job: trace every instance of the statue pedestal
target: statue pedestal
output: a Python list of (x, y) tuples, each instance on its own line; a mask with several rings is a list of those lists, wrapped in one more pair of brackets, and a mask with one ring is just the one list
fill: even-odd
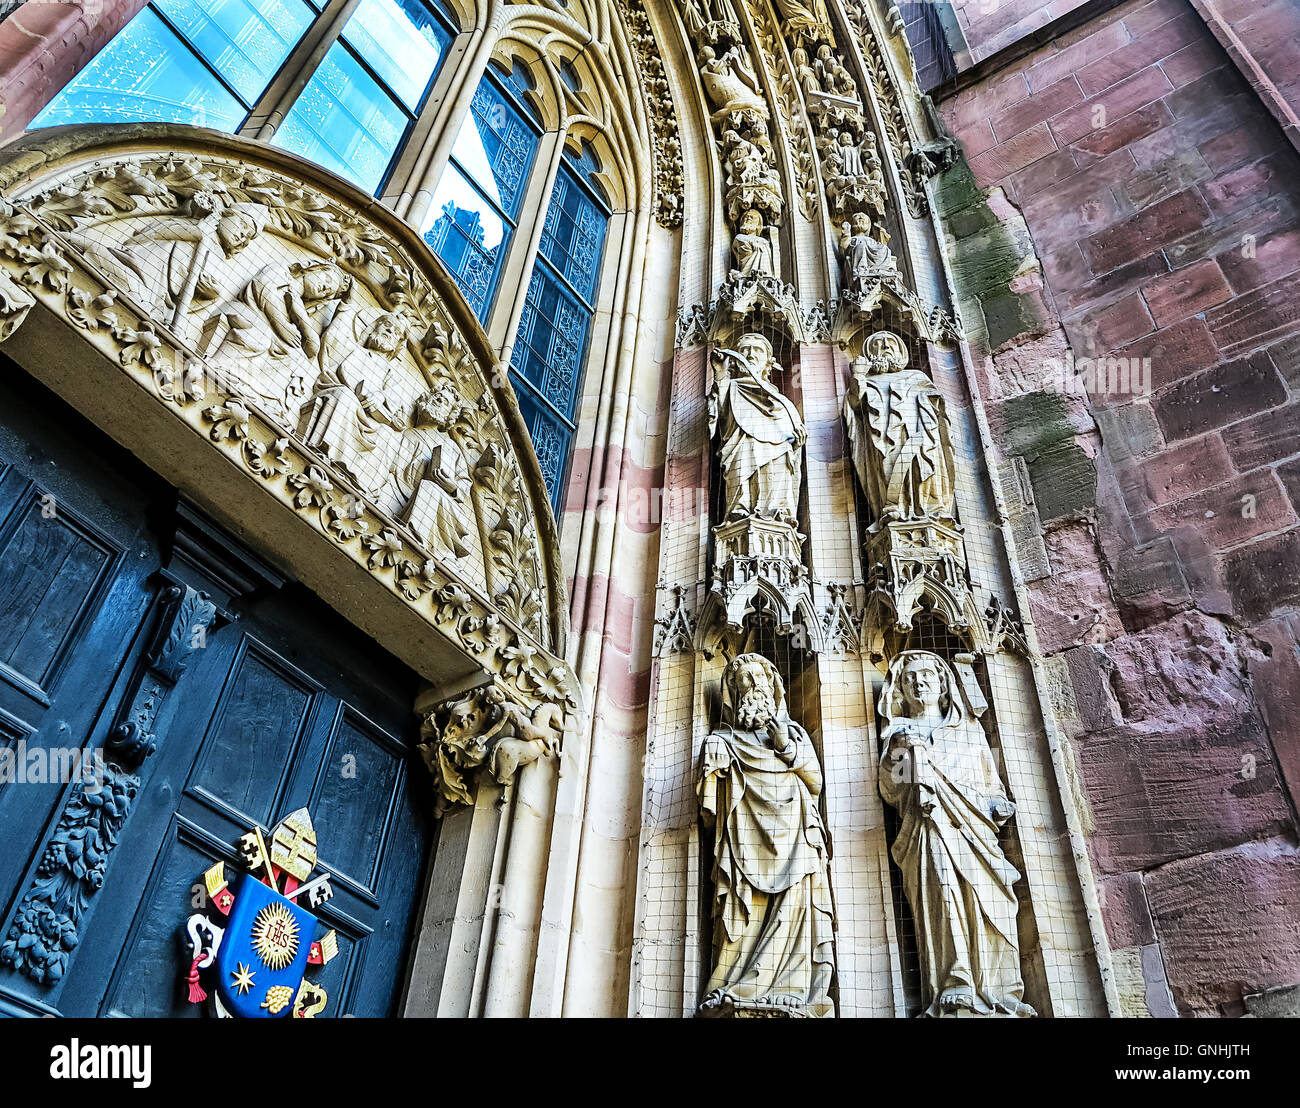
[(741, 335), (752, 330), (756, 319), (766, 319), (796, 343), (807, 341), (803, 325), (803, 315), (793, 287), (773, 277), (762, 275), (736, 276), (722, 285), (719, 291), (709, 337), (716, 345), (729, 346)]
[(791, 523), (752, 517), (725, 522), (714, 529), (716, 559), (710, 590), (715, 603), (723, 609), (718, 614), (728, 627), (739, 630), (746, 616), (760, 610), (773, 617), (780, 633), (790, 633), (798, 622), (814, 628), (816, 624), (807, 570), (802, 562), (802, 537)]
[(908, 631), (924, 597), (953, 630), (968, 628), (973, 618), (982, 623), (964, 574), (966, 561), (960, 526), (950, 519), (928, 517), (919, 519), (879, 521), (869, 532), (864, 547), (869, 572), (868, 585), (868, 619), (883, 627), (885, 621), (879, 607), (888, 606), (893, 624), (898, 631)]

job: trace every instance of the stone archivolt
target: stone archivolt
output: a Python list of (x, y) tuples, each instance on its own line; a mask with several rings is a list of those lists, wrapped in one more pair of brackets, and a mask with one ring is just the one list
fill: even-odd
[[(550, 648), (563, 645), (553, 572), (543, 567), (536, 506), (546, 501), (533, 474), (525, 478), (499, 396), (430, 282), (386, 233), (347, 206), (282, 173), (221, 156), (193, 153), (116, 153), (111, 150), (88, 167), (73, 168), (9, 198), (0, 212), (0, 301), (7, 338), (38, 303), (77, 329), (159, 402), (416, 610), (422, 619), (485, 669), (495, 670), (503, 703), (525, 720), (577, 708), (572, 674)], [(558, 739), (535, 750), (554, 752)], [(501, 777), (509, 756), (496, 762)]]

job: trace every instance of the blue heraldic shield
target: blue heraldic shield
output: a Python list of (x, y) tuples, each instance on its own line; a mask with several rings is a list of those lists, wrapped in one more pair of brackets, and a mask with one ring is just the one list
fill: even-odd
[(289, 1015), (305, 973), (315, 935), (316, 919), (311, 913), (285, 898), (250, 874), (244, 873), (217, 956), (217, 988), (222, 1002), (231, 1013), (242, 1018), (271, 1018)]

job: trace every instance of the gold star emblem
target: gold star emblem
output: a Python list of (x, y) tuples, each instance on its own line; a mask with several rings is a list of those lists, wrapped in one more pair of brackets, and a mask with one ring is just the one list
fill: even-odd
[(250, 971), (246, 963), (238, 963), (236, 971), (232, 971), (232, 987), (241, 995), (246, 994), (253, 986), (253, 979), (256, 971)]

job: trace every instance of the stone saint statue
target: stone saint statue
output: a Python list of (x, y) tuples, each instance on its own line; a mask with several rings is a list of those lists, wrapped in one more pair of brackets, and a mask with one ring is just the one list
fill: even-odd
[(459, 558), (471, 552), (466, 540), (470, 533), (467, 520), (472, 518), (469, 506), (469, 471), (464, 455), (450, 433), (465, 406), (450, 381), (443, 381), (415, 401), (410, 428), (403, 435), (394, 472), (395, 481), (407, 499), (397, 518), (410, 526), (437, 553)]
[(855, 469), (871, 508), (881, 520), (952, 519), (954, 508), (954, 461), (949, 441), (943, 397), (928, 376), (917, 368), (908, 368), (908, 353), (901, 339), (890, 332), (876, 332), (867, 340), (864, 357), (856, 359), (845, 405), (844, 414)]
[(375, 310), (355, 311), (345, 304), (324, 332), (320, 356), (321, 372), (317, 379), (301, 432), (304, 441), (342, 469), (365, 492), (375, 491), (389, 476), (398, 433), (406, 428), (403, 407), (388, 395), (389, 377), (405, 337), (405, 325), (397, 314)]
[(872, 220), (866, 212), (858, 212), (853, 215), (851, 222), (844, 225), (841, 243), (843, 255), (843, 287), (847, 290), (858, 289), (862, 284), (897, 274), (897, 264), (892, 252), (872, 234)]
[(742, 216), (738, 232), (733, 238), (730, 277), (734, 279), (755, 276), (776, 277), (775, 246), (766, 233), (762, 213), (751, 209)]
[(1016, 811), (1001, 781), (983, 731), (951, 667), (939, 655), (911, 649), (898, 655), (890, 665), (880, 700), (882, 718), (880, 793), (899, 813), (901, 823), (890, 853), (899, 867), (915, 923), (924, 987), (925, 1015), (936, 1016), (962, 1011), (980, 1015), (1033, 1016), (1036, 1012), (1022, 1000), (1024, 988), (1019, 959), (1016, 897), (1012, 887), (1021, 876), (1001, 850), (997, 833)]
[(773, 665), (759, 654), (741, 654), (729, 664), (722, 678), (721, 725), (704, 741), (698, 792), (704, 822), (713, 827), (714, 932), (712, 969), (699, 1015), (775, 1015), (832, 1017), (835, 1011), (829, 993), (834, 965), (832, 941), (833, 914), (828, 871), (829, 845), (819, 806), (822, 778), (816, 753), (805, 730), (788, 717), (782, 680)]
[(763, 335), (751, 332), (740, 337), (734, 350), (719, 350), (719, 379), (709, 398), (709, 432), (720, 440), (720, 464), (724, 478), (725, 510), (728, 520), (753, 516), (790, 523), (795, 522), (801, 481), (801, 450), (807, 437), (802, 419), (794, 404), (770, 382), (773, 360), (771, 344)]

